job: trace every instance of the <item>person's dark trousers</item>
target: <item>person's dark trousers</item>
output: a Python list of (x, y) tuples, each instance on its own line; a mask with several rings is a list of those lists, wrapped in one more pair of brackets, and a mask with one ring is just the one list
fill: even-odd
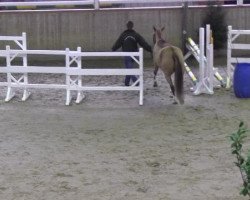
[[(126, 57), (124, 58), (125, 66), (128, 70), (129, 69), (134, 68), (134, 60), (130, 57)], [(131, 79), (134, 83), (137, 79), (138, 78), (134, 75), (126, 75), (125, 80), (125, 86), (129, 86), (130, 85), (130, 81)]]

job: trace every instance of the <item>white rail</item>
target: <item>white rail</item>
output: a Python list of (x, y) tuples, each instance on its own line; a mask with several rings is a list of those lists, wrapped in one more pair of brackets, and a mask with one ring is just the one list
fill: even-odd
[[(90, 90), (98, 90), (113, 91), (117, 90), (122, 91), (139, 91), (139, 104), (143, 106), (143, 50), (141, 49), (137, 52), (82, 52), (79, 46), (76, 51), (71, 51), (67, 48), (65, 51), (47, 50), (12, 50), (8, 45), (5, 50), (0, 50), (0, 55), (6, 57), (6, 67), (0, 67), (0, 73), (5, 73), (8, 75), (7, 82), (1, 82), (0, 86), (7, 86), (8, 88), (5, 101), (10, 101), (15, 95), (14, 88), (22, 88), (26, 90), (29, 88), (37, 88), (66, 89), (66, 105), (70, 104), (72, 98), (71, 91), (77, 91), (76, 103), (80, 103), (84, 97), (83, 91)], [(82, 57), (123, 57), (128, 56), (133, 58), (139, 67), (131, 69), (90, 69), (82, 68)], [(133, 85), (129, 86), (88, 86), (82, 84), (82, 76), (108, 76), (117, 76), (134, 75), (139, 77), (137, 81)], [(56, 55), (65, 57), (65, 66), (61, 66), (57, 67), (53, 66), (40, 66), (16, 65), (12, 65), (12, 61), (17, 57), (27, 58), (28, 55)], [(37, 84), (28, 82), (28, 78), (24, 81), (16, 76), (16, 74), (32, 74), (30, 73), (45, 74), (43, 73), (56, 74), (63, 74), (66, 76), (66, 80), (65, 84)], [(24, 102), (28, 97), (22, 99)]]
[(0, 2), (0, 6), (46, 6), (63, 5), (94, 5), (94, 0), (89, 0), (73, 1), (75, 0), (67, 1), (36, 1), (32, 1), (32, 0), (24, 2), (18, 2), (14, 0), (11, 2)]

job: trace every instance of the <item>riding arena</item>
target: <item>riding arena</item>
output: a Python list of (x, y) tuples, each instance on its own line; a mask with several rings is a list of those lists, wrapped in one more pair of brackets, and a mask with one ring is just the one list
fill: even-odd
[[(0, 163), (1, 174), (0, 199), (7, 200), (132, 200), (233, 200), (248, 199), (241, 195), (242, 181), (240, 172), (235, 163), (235, 158), (231, 153), (231, 149), (229, 135), (237, 131), (241, 120), (248, 128), (250, 124), (250, 21), (250, 7), (247, 1), (234, 1), (237, 3), (219, 5), (225, 14), (226, 42), (222, 49), (215, 49), (215, 31), (211, 24), (201, 23), (209, 6), (201, 1), (161, 1), (135, 2), (86, 0), (88, 1), (56, 1), (0, 2), (0, 21), (2, 25), (0, 31), (0, 121), (2, 125), (0, 133)], [(142, 35), (152, 48), (152, 54), (146, 51), (140, 46), (137, 52), (111, 51), (112, 45), (130, 20), (134, 22), (136, 31)], [(129, 75), (137, 76), (137, 80), (129, 86), (124, 86), (124, 78)], [(135, 68), (124, 68), (124, 56), (133, 59)], [(236, 73), (241, 65), (244, 77), (236, 79)], [(250, 149), (250, 140), (246, 138), (244, 151)], [(238, 81), (242, 84), (236, 88)]]

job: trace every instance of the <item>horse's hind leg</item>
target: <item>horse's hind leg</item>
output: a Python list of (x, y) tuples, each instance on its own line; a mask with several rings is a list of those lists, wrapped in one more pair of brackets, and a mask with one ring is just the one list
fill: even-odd
[(175, 90), (174, 85), (172, 81), (171, 76), (165, 76), (168, 83), (169, 83), (172, 94), (175, 96)]
[(157, 87), (158, 85), (156, 80), (156, 76), (159, 68), (158, 66), (155, 66), (154, 73), (154, 83), (153, 87)]
[(175, 88), (171, 78), (171, 76), (165, 76), (166, 79), (170, 86), (171, 91), (173, 95), (174, 100), (174, 104), (177, 104), (177, 101), (175, 95)]

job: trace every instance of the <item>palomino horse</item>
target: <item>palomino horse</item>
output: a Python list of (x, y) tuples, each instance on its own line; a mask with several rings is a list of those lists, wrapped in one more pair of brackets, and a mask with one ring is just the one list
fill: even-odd
[[(154, 26), (154, 33), (153, 38), (155, 45), (154, 44), (153, 55), (154, 63), (155, 67), (154, 74), (154, 87), (157, 87), (156, 76), (159, 68), (162, 70), (174, 96), (174, 98), (176, 97), (180, 104), (184, 103), (183, 85), (184, 67), (184, 59), (182, 51), (177, 47), (171, 45), (166, 42), (162, 37), (162, 32), (165, 28), (157, 29)], [(171, 76), (174, 72), (175, 76), (175, 78), (174, 85), (171, 78)], [(176, 100), (175, 98), (175, 103), (177, 103)]]

